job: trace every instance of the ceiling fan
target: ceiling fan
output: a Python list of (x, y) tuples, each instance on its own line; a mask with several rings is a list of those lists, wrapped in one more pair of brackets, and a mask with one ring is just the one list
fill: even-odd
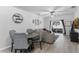
[[(53, 7), (47, 10), (40, 10), (42, 11), (38, 13), (39, 15), (44, 16), (48, 16), (52, 17), (53, 16), (54, 17), (61, 14), (72, 13), (74, 11), (71, 9), (75, 9), (75, 6), (67, 7), (62, 7), (56, 6), (58, 7)], [(50, 20), (49, 29), (51, 32), (51, 28), (52, 20)]]
[(72, 7), (67, 6), (69, 7), (63, 7), (58, 6), (50, 8), (47, 10), (41, 10), (39, 13), (40, 15), (45, 16), (55, 16), (68, 13), (72, 13), (74, 11), (72, 9), (74, 8), (75, 10), (75, 6), (70, 6)]

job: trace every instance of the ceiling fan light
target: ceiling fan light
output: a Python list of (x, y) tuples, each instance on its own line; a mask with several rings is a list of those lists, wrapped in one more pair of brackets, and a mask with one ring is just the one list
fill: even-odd
[(52, 18), (54, 18), (54, 15), (51, 15)]

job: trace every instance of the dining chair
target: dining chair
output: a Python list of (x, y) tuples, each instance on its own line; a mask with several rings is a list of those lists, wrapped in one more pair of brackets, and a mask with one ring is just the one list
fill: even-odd
[[(39, 34), (36, 36), (35, 37), (32, 37), (28, 39), (32, 41), (32, 46), (34, 46), (34, 43), (39, 43), (41, 51), (42, 50), (42, 32), (41, 29), (40, 30), (34, 30), (34, 31), (33, 30), (29, 30), (29, 29), (27, 31), (28, 32), (28, 35), (35, 35), (35, 34)], [(31, 32), (30, 31), (31, 31)], [(30, 32), (30, 33), (29, 33)]]
[(21, 52), (25, 52), (23, 51), (29, 52), (28, 48), (29, 49), (30, 46), (31, 48), (31, 43), (28, 43), (28, 39), (26, 34), (24, 33), (15, 33), (13, 38), (14, 40), (14, 44), (15, 46), (14, 47), (15, 53), (19, 51), (18, 50)]

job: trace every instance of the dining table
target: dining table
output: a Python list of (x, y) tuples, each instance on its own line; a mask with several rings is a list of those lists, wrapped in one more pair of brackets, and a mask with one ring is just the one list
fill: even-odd
[(27, 34), (27, 38), (33, 38), (38, 36), (40, 34), (34, 33), (30, 33), (32, 34)]

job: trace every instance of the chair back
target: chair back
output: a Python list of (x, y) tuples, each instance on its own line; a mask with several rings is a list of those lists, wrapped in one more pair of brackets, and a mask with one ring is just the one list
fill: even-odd
[(42, 41), (43, 30), (42, 29), (38, 29), (37, 32), (39, 35), (39, 41)]
[(30, 46), (29, 45), (26, 34), (24, 33), (15, 33), (13, 39), (14, 37), (14, 46), (15, 44), (14, 49), (26, 49)]
[(13, 41), (13, 37), (15, 32), (17, 31), (13, 30), (10, 30), (9, 32), (11, 40)]
[(34, 31), (31, 29), (27, 29), (27, 33), (30, 34), (32, 34)]
[(42, 41), (43, 30), (40, 30), (39, 34), (40, 36), (40, 41)]

